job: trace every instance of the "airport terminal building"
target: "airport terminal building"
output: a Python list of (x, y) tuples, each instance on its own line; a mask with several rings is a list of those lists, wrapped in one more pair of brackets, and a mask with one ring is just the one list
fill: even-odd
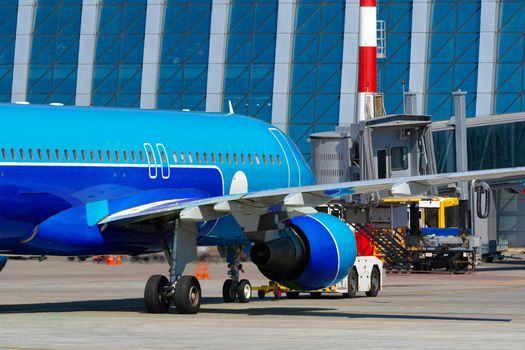
[[(0, 102), (26, 101), (37, 104), (54, 102), (68, 105), (227, 111), (229, 100), (237, 113), (246, 114), (274, 124), (287, 132), (298, 145), (305, 158), (310, 158), (309, 135), (353, 122), (356, 113), (358, 56), (359, 0), (0, 0)], [(418, 113), (432, 115), (435, 121), (448, 120), (453, 114), (452, 91), (459, 89), (467, 92), (467, 117), (492, 116), (479, 123), (472, 123), (469, 132), (469, 166), (470, 170), (525, 165), (525, 1), (519, 0), (379, 0), (377, 4), (378, 24), (378, 90), (383, 94), (387, 113), (403, 113), (403, 91), (416, 92)], [(445, 128), (435, 133), (439, 171), (453, 171), (453, 135)], [(525, 219), (516, 219), (525, 209), (519, 194), (513, 193), (511, 221), (501, 232), (524, 232), (514, 243), (525, 242)]]

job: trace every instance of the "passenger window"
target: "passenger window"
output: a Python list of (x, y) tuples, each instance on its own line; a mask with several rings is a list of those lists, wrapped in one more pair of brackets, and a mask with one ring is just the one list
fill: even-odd
[(273, 155), (270, 154), (269, 156), (271, 164), (274, 165), (274, 160)]
[(76, 149), (73, 149), (73, 157), (76, 162), (78, 159), (78, 154)]
[(129, 161), (127, 151), (125, 150), (121, 151), (123, 152), (123, 157), (125, 162), (128, 162)]
[(269, 163), (268, 162), (265, 154), (262, 155), (263, 161), (265, 165)]
[(59, 162), (61, 158), (61, 156), (60, 151), (57, 149), (55, 149), (55, 152), (56, 158)]
[(142, 151), (143, 150), (139, 150), (139, 157), (141, 162), (144, 163), (144, 155)]
[(68, 161), (70, 160), (69, 153), (67, 149), (64, 149), (64, 155), (66, 160)]
[(173, 160), (175, 164), (176, 162), (177, 164), (178, 160), (176, 152), (173, 152), (172, 154), (173, 156)]
[(43, 158), (43, 153), (41, 149), (37, 149), (38, 156), (39, 160), (42, 160)]
[(211, 161), (214, 165), (216, 162), (215, 155), (212, 151), (211, 156)]
[(132, 150), (131, 153), (131, 158), (133, 162), (136, 162), (137, 161), (136, 154), (134, 150)]
[(86, 153), (86, 152), (83, 148), (81, 151), (82, 160), (85, 161), (87, 160)]
[(229, 165), (231, 163), (231, 159), (230, 158), (229, 153), (226, 153), (225, 157), (226, 155), (226, 161)]
[(101, 161), (101, 163), (104, 159), (102, 150), (98, 150), (99, 161)]
[(259, 154), (255, 154), (255, 160), (257, 165), (260, 165), (260, 159), (258, 155)]
[(106, 151), (107, 159), (110, 163), (112, 160), (111, 151), (109, 150)]
[(185, 156), (183, 152), (180, 152), (180, 155), (181, 163), (185, 163)]
[(25, 160), (25, 156), (24, 151), (21, 147), (20, 152), (20, 154), (21, 160)]
[(195, 157), (196, 155), (196, 161), (199, 163), (201, 163), (201, 159), (199, 153), (200, 152), (196, 152)]
[(223, 158), (222, 153), (220, 153), (218, 154), (219, 158), (219, 161), (222, 165), (224, 162)]
[(4, 160), (8, 159), (7, 158), (7, 153), (5, 149), (6, 148), (2, 148), (2, 155)]
[(89, 153), (90, 153), (90, 157), (91, 161), (95, 161), (96, 160), (95, 158), (95, 154), (94, 150), (90, 150)]
[(233, 153), (233, 157), (235, 164), (238, 164), (238, 158), (236, 153)]
[(16, 160), (16, 153), (14, 148), (12, 148), (11, 151), (11, 156), (12, 160)]
[(243, 164), (247, 163), (245, 161), (245, 157), (243, 153), (240, 154), (242, 164)]
[(51, 162), (52, 158), (52, 153), (50, 149), (46, 149), (46, 152), (48, 160), (50, 160)]
[(278, 156), (276, 156), (278, 164), (281, 165), (282, 163), (282, 161), (279, 154), (276, 155)]
[(248, 159), (250, 164), (253, 164), (253, 159), (251, 154), (248, 154)]
[(203, 158), (205, 163), (208, 163), (208, 157), (206, 152), (203, 153)]
[(193, 163), (193, 157), (191, 152), (188, 152), (188, 159), (189, 163)]
[(33, 149), (30, 148), (28, 151), (29, 152), (29, 156), (31, 160), (34, 160), (34, 153)]
[[(156, 161), (152, 150), (148, 150), (147, 153), (148, 154), (148, 158), (152, 163), (155, 162), (156, 164)], [(116, 156), (118, 156), (118, 153), (116, 153)], [(117, 160), (118, 162), (118, 159)]]
[[(115, 156), (115, 160), (118, 162), (120, 162), (120, 155), (118, 150), (115, 150), (114, 152)], [(154, 158), (149, 158), (152, 159)]]

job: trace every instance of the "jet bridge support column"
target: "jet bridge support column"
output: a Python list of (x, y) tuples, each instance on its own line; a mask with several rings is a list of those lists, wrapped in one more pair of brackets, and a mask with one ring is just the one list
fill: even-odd
[[(452, 93), (454, 100), (455, 131), (456, 155), (456, 172), (464, 172), (468, 171), (468, 161), (467, 138), (466, 111), (466, 104), (465, 100), (466, 92), (459, 90)], [(459, 200), (468, 200), (468, 181), (462, 181), (458, 183), (459, 191)]]

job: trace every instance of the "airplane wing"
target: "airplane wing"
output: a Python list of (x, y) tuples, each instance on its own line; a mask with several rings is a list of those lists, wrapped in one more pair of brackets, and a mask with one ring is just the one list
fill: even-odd
[(183, 220), (199, 222), (211, 220), (232, 213), (238, 221), (244, 221), (244, 225), (240, 222), (241, 226), (249, 225), (249, 218), (255, 215), (259, 216), (268, 212), (269, 208), (274, 207), (286, 208), (299, 211), (327, 203), (335, 197), (347, 195), (390, 190), (394, 196), (411, 196), (423, 194), (432, 186), (444, 185), (460, 181), (477, 180), (487, 180), (525, 176), (525, 167), (501, 169), (427, 175), (411, 177), (394, 178), (348, 182), (344, 183), (303, 186), (268, 190), (220, 196), (202, 199), (182, 201), (175, 199), (149, 203), (120, 211), (110, 215), (99, 221), (98, 225), (121, 224), (134, 223), (161, 217), (177, 215)]

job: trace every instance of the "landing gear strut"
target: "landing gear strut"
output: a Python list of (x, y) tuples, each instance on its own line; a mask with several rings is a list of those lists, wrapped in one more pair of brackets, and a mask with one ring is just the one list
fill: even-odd
[[(187, 263), (195, 259), (196, 249), (196, 243), (194, 235), (190, 231), (181, 229), (179, 219), (174, 220), (173, 239), (171, 249), (167, 239), (163, 233), (162, 234), (165, 255), (170, 264), (170, 275), (169, 279), (162, 275), (154, 275), (149, 278), (145, 287), (144, 294), (145, 308), (148, 313), (167, 313), (173, 301), (177, 310), (180, 314), (196, 314), (200, 308), (202, 292), (199, 282), (194, 276), (181, 276), (184, 269)], [(159, 232), (163, 232), (160, 228)]]
[(224, 281), (222, 292), (224, 303), (232, 303), (238, 298), (239, 302), (244, 303), (250, 302), (252, 290), (250, 282), (246, 279), (240, 279), (240, 273), (243, 272), (242, 265), (240, 262), (240, 255), (243, 250), (244, 246), (229, 246), (225, 249), (221, 249), (223, 254), (227, 256), (228, 266), (229, 270), (227, 275), (231, 278)]

